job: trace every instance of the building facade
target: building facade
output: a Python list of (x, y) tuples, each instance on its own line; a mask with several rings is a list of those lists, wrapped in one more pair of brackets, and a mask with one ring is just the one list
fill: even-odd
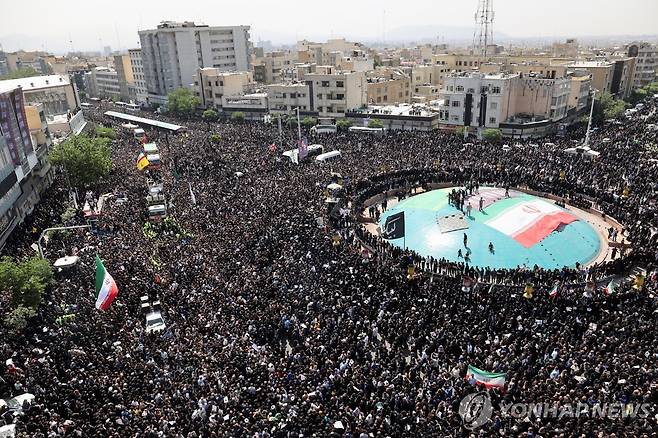
[(90, 95), (93, 97), (117, 100), (122, 100), (121, 93), (121, 87), (117, 71), (106, 67), (97, 67), (91, 70), (91, 82), (92, 82)]
[(411, 80), (408, 75), (404, 73), (399, 69), (388, 69), (378, 69), (367, 73), (367, 100), (369, 104), (388, 104), (407, 103), (411, 102)]
[(194, 80), (194, 93), (200, 100), (200, 107), (205, 108), (213, 108), (221, 110), (223, 105), (222, 98), (226, 96), (239, 96), (244, 94), (253, 83), (253, 77), (251, 72), (224, 72), (217, 68), (200, 68)]
[(213, 67), (223, 71), (249, 71), (251, 47), (249, 26), (233, 26), (211, 27), (190, 22), (179, 23), (171, 22), (163, 22), (155, 29), (139, 31), (141, 46), (143, 68), (149, 103), (165, 105), (169, 92), (179, 88), (191, 88), (195, 76), (199, 68)]
[(312, 113), (311, 103), (310, 88), (307, 83), (289, 83), (285, 84), (271, 84), (267, 88), (269, 112), (276, 114), (285, 114), (292, 115), (299, 107), (300, 113), (307, 114)]
[(633, 88), (641, 88), (656, 80), (658, 69), (658, 46), (656, 45), (645, 42), (641, 42), (639, 43), (633, 43), (628, 46), (627, 53), (629, 57), (636, 57), (636, 64), (633, 79)]
[(303, 79), (308, 86), (309, 102), (311, 111), (317, 112), (320, 117), (331, 118), (344, 118), (347, 111), (353, 110), (364, 107), (367, 103), (367, 84), (365, 72), (350, 72), (340, 71), (332, 66), (317, 66), (315, 72), (304, 75)]
[(136, 103), (143, 105), (147, 105), (147, 92), (141, 53), (141, 49), (129, 49), (128, 53), (130, 61), (130, 65), (134, 81), (135, 99)]
[(130, 56), (126, 54), (114, 56), (114, 63), (117, 76), (117, 80), (119, 85), (119, 93), (121, 101), (126, 102), (134, 101), (136, 98), (136, 92), (133, 72), (132, 69)]
[(79, 108), (79, 98), (75, 84), (71, 82), (70, 77), (63, 75), (50, 75), (48, 76), (39, 76), (10, 80), (0, 81), (0, 90), (4, 89), (7, 90), (17, 88), (21, 88), (24, 94), (24, 97), (27, 104), (39, 103), (43, 104), (46, 116), (52, 116), (72, 112)]
[(19, 224), (32, 212), (40, 197), (53, 180), (52, 167), (48, 160), (48, 152), (52, 143), (43, 104), (25, 105), (24, 94), (20, 87), (11, 89), (5, 85), (0, 90), (0, 182), (0, 242), (1, 248), (15, 227)]

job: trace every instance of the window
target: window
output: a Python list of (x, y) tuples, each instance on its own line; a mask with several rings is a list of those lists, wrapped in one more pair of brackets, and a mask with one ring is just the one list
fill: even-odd
[(494, 117), (490, 117), (489, 119), (489, 123), (492, 124), (496, 124), (497, 119)]
[(450, 119), (453, 121), (459, 121), (460, 119), (461, 118), (457, 115), (452, 115)]
[(467, 93), (475, 93), (475, 92), (474, 88), (468, 88), (467, 91)]
[(340, 88), (344, 87), (344, 82), (342, 81), (336, 81), (336, 87)]
[(493, 86), (491, 89), (491, 93), (494, 94), (500, 94), (501, 92), (501, 90), (499, 86)]
[(498, 105), (498, 103), (496, 102), (491, 102), (490, 105), (490, 109), (497, 109)]
[(322, 87), (329, 87), (329, 81), (322, 81), (321, 84)]
[(460, 102), (458, 101), (452, 101), (452, 107), (458, 107), (460, 106)]
[(460, 85), (461, 86), (457, 86), (456, 89), (457, 92), (462, 92), (464, 91), (464, 87)]

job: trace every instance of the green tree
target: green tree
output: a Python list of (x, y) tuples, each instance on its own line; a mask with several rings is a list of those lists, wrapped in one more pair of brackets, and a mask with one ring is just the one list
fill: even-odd
[(316, 125), (318, 120), (312, 117), (308, 116), (306, 117), (304, 117), (301, 121), (301, 125), (306, 128), (309, 128)]
[(371, 119), (370, 121), (369, 119), (368, 126), (370, 128), (384, 128), (384, 126), (383, 122), (379, 119)]
[(21, 306), (34, 309), (38, 307), (41, 302), (43, 293), (52, 280), (53, 276), (52, 270), (47, 260), (38, 258), (33, 258), (17, 263), (13, 261), (10, 257), (3, 257), (0, 261), (0, 291), (7, 292), (11, 294), (11, 303), (14, 308)]
[(490, 128), (488, 128), (483, 131), (483, 138), (488, 141), (493, 142), (500, 142), (502, 139), (502, 133), (500, 129)]
[(463, 126), (459, 126), (461, 127), (457, 127), (454, 132), (457, 137), (463, 138), (464, 136), (465, 127)]
[(17, 79), (36, 76), (41, 74), (32, 67), (22, 67), (3, 76), (0, 79), (4, 80), (13, 79)]
[(90, 137), (86, 135), (78, 135), (70, 138), (56, 146), (50, 154), (51, 162), (55, 165), (62, 166), (65, 170), (69, 178), (70, 184), (75, 187), (86, 187), (92, 185), (102, 178), (108, 175), (112, 165), (110, 144), (111, 140), (103, 137)]
[(112, 140), (116, 139), (116, 133), (114, 129), (108, 127), (98, 126), (97, 126), (95, 130), (95, 134), (97, 137), (106, 138)]
[(592, 116), (594, 124), (601, 124), (604, 120), (611, 119), (615, 119), (621, 117), (624, 113), (627, 104), (623, 100), (615, 98), (611, 93), (605, 91), (599, 94), (594, 103), (594, 111)]
[(219, 113), (215, 110), (211, 108), (210, 109), (206, 109), (202, 114), (202, 119), (208, 123), (208, 125), (219, 120)]
[(27, 325), (27, 321), (36, 314), (36, 310), (22, 306), (18, 306), (7, 314), (4, 319), (5, 325), (15, 332), (19, 332), (24, 329)]
[(200, 104), (200, 99), (192, 94), (191, 90), (184, 88), (179, 88), (169, 93), (167, 106), (169, 111), (180, 114), (190, 114), (195, 111), (196, 107)]
[(651, 95), (658, 94), (658, 82), (653, 82), (649, 84), (644, 88), (650, 96)]
[(297, 121), (296, 117), (288, 117), (286, 121), (287, 126), (291, 128), (296, 128), (297, 126)]
[(351, 121), (347, 119), (339, 119), (341, 120), (337, 120), (336, 125), (338, 130), (345, 131), (349, 129), (352, 125), (352, 121)]
[(231, 113), (231, 120), (233, 121), (237, 121), (239, 122), (244, 121), (245, 117), (245, 114), (242, 112), (238, 111)]

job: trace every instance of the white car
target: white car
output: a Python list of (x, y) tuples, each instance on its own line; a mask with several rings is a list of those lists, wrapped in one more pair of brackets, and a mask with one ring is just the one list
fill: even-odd
[(31, 404), (35, 397), (33, 394), (25, 393), (12, 398), (0, 399), (0, 408), (6, 407), (9, 411), (13, 411), (15, 415), (20, 415), (23, 409), (23, 405), (26, 401)]
[(146, 329), (145, 329), (147, 333), (157, 333), (163, 331), (166, 327), (165, 323), (163, 319), (160, 311), (154, 311), (146, 314)]

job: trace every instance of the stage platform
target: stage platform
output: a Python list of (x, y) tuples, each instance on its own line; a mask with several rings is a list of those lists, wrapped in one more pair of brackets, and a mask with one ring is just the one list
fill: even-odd
[[(404, 245), (422, 255), (458, 262), (466, 261), (472, 266), (498, 268), (513, 268), (525, 266), (531, 269), (534, 265), (547, 269), (559, 269), (565, 266), (573, 267), (578, 263), (586, 265), (595, 261), (604, 243), (600, 234), (578, 210), (559, 207), (552, 201), (521, 192), (511, 190), (506, 198), (504, 189), (489, 187), (481, 187), (479, 192), (467, 199), (472, 208), (470, 217), (448, 203), (448, 195), (453, 188), (440, 189), (418, 194), (400, 202), (381, 215), (379, 223), (382, 227), (389, 215), (405, 211), (406, 237), (389, 241), (400, 248)], [(481, 197), (484, 211), (478, 211)], [(464, 247), (464, 233), (467, 237), (467, 245)], [(489, 243), (493, 243), (493, 251), (489, 250)]]

